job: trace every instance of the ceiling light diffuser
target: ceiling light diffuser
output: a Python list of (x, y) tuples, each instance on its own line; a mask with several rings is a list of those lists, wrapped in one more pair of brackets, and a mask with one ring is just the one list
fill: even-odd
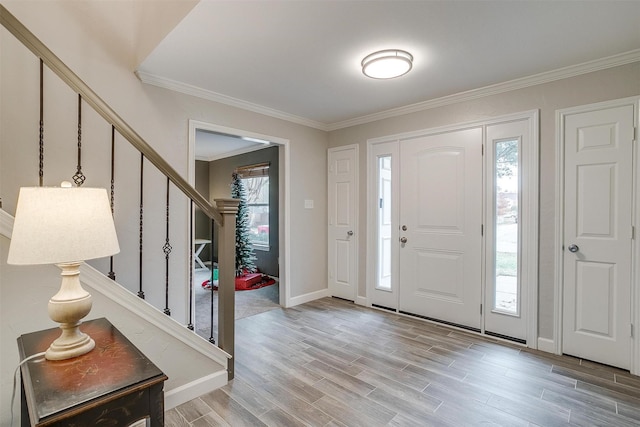
[(409, 72), (412, 68), (413, 56), (406, 51), (394, 49), (384, 50), (375, 52), (365, 57), (362, 61), (362, 72), (368, 77), (376, 79), (389, 79), (401, 76)]

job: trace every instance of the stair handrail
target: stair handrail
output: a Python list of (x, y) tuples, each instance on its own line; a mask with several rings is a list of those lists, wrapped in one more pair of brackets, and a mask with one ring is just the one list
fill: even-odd
[(135, 148), (209, 217), (219, 225), (221, 234), (219, 241), (219, 266), (230, 266), (230, 268), (220, 268), (220, 283), (230, 284), (230, 286), (220, 286), (218, 290), (219, 299), (218, 310), (219, 332), (218, 346), (232, 357), (227, 361), (228, 381), (234, 378), (235, 316), (234, 312), (235, 238), (235, 221), (239, 200), (224, 198), (215, 200), (215, 207), (197, 191), (127, 123), (78, 76), (0, 3), (0, 24), (4, 27), (63, 81), (71, 88), (105, 120), (109, 123)]
[(76, 74), (0, 3), (0, 22), (3, 26), (35, 55), (43, 61), (45, 65), (77, 93), (106, 121), (114, 126), (116, 130), (148, 160), (164, 174), (178, 188), (189, 198), (210, 218), (220, 225), (223, 225), (223, 217), (216, 208), (199, 193), (161, 156)]

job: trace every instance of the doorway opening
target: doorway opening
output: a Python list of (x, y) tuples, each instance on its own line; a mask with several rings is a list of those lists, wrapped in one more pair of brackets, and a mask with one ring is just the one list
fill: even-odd
[[(254, 254), (257, 271), (251, 277), (251, 281), (236, 281), (236, 319), (247, 317), (282, 306), (287, 306), (288, 294), (286, 279), (287, 275), (288, 201), (287, 187), (288, 141), (280, 138), (194, 121), (189, 121), (189, 180), (200, 193), (213, 204), (215, 199), (231, 197), (231, 189), (234, 174), (245, 190), (248, 221), (247, 236)], [(216, 308), (218, 237), (218, 226), (196, 208), (194, 214), (194, 272), (193, 277), (195, 317), (194, 322), (196, 332), (203, 336), (209, 337), (211, 325), (216, 329), (217, 315), (211, 316), (211, 301)]]

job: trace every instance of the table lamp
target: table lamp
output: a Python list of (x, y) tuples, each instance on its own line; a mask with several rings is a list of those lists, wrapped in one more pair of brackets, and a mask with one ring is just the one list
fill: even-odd
[(109, 202), (106, 190), (101, 188), (91, 188), (73, 187), (68, 183), (63, 183), (62, 187), (24, 187), (20, 189), (16, 210), (14, 226), (7, 260), (7, 264), (22, 265), (55, 264), (61, 269), (62, 283), (59, 291), (48, 302), (48, 312), (51, 319), (60, 324), (63, 333), (51, 344), (45, 354), (47, 360), (64, 360), (87, 353), (95, 347), (95, 342), (86, 334), (79, 330), (80, 321), (90, 312), (92, 304), (91, 295), (82, 288), (79, 277), (80, 272), (79, 268), (83, 261), (112, 255), (120, 252)]

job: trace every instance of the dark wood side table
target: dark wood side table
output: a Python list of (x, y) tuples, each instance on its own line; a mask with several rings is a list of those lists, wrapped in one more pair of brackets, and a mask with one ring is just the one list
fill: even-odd
[[(164, 399), (163, 386), (167, 376), (149, 360), (105, 318), (84, 322), (80, 328), (94, 339), (96, 346), (90, 353), (63, 361), (47, 361), (44, 357), (31, 360), (21, 366), (21, 391), (22, 395), (21, 412), (21, 426), (127, 426), (136, 421), (148, 417), (152, 426), (164, 426)], [(23, 335), (17, 339), (21, 360), (31, 355), (45, 351), (53, 340), (59, 336), (60, 328), (55, 328)]]

